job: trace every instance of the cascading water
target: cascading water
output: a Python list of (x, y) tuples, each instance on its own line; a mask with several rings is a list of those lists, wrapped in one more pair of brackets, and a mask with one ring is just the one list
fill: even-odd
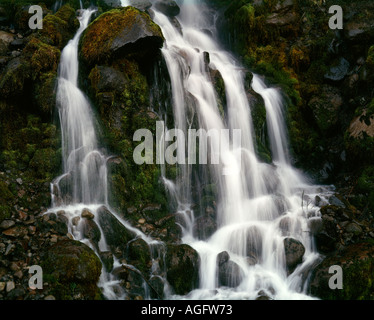
[[(103, 231), (106, 218), (102, 216), (108, 215), (132, 233), (134, 239), (141, 238), (152, 248), (152, 244), (157, 249), (158, 242), (151, 239), (122, 219), (111, 209), (108, 200), (107, 173), (107, 162), (111, 158), (99, 150), (95, 127), (94, 116), (88, 99), (78, 86), (78, 48), (80, 36), (86, 28), (95, 9), (81, 9), (80, 26), (74, 37), (62, 51), (58, 74), (57, 101), (62, 137), (63, 174), (55, 179), (51, 184), (52, 206), (47, 213), (53, 213), (68, 224), (68, 231), (75, 239), (83, 242), (93, 249), (100, 258), (110, 251)], [(120, 285), (120, 281), (110, 272), (103, 267), (99, 284), (106, 299), (123, 299), (127, 296)], [(84, 218), (88, 216), (93, 219), (94, 227), (100, 232), (99, 241), (86, 234), (87, 224)], [(121, 262), (114, 257), (112, 270), (121, 266)], [(127, 267), (135, 269), (132, 265)]]
[[(192, 170), (190, 165), (179, 165), (179, 175), (174, 182), (164, 178), (165, 184), (178, 199), (178, 210), (186, 219), (183, 241), (197, 250), (201, 258), (200, 275), (200, 288), (190, 293), (187, 298), (234, 299), (240, 298), (254, 299), (262, 295), (274, 299), (310, 298), (306, 295), (307, 273), (319, 257), (314, 248), (309, 226), (313, 219), (318, 219), (318, 209), (312, 201), (318, 192), (328, 194), (328, 190), (308, 183), (303, 175), (291, 166), (288, 153), (286, 129), (282, 112), (283, 105), (280, 93), (274, 88), (268, 88), (257, 74), (253, 76), (252, 87), (264, 99), (267, 116), (267, 127), (273, 164), (259, 162), (255, 152), (250, 104), (245, 92), (243, 68), (233, 57), (219, 47), (213, 18), (204, 2), (191, 0), (179, 3), (181, 11), (177, 17), (180, 27), (160, 11), (154, 8), (154, 20), (161, 28), (166, 40), (162, 51), (171, 79), (173, 109), (175, 127), (186, 133), (196, 118), (198, 127), (206, 130), (241, 129), (241, 148), (236, 148), (232, 141), (222, 141), (222, 136), (213, 136), (211, 142), (222, 147), (219, 151), (220, 164), (201, 165), (202, 183), (209, 184), (215, 182), (217, 189), (217, 201), (216, 217), (218, 230), (206, 240), (200, 240), (192, 233), (194, 216), (191, 206), (192, 201), (191, 188)], [(227, 114), (223, 117), (218, 105), (213, 83), (207, 70), (206, 54), (209, 53), (209, 68), (219, 71), (224, 81), (226, 97)], [(285, 248), (287, 241), (301, 244), (305, 251), (302, 261), (292, 273), (287, 270)], [(222, 272), (225, 279), (219, 279)], [(303, 205), (307, 198), (308, 206)], [(321, 194), (321, 199), (327, 199)]]
[[(267, 88), (259, 76), (254, 75), (252, 87), (264, 99), (267, 115), (267, 125), (273, 164), (266, 164), (258, 160), (254, 143), (250, 104), (245, 91), (243, 69), (231, 55), (220, 48), (216, 41), (217, 35), (207, 8), (202, 2), (189, 0), (180, 5), (182, 11), (178, 17), (180, 28), (162, 13), (154, 9), (154, 21), (161, 27), (166, 40), (162, 53), (167, 65), (171, 81), (174, 122), (176, 128), (186, 132), (195, 125), (199, 129), (211, 130), (240, 129), (242, 142), (239, 147), (226, 135), (211, 136), (211, 143), (221, 146), (218, 153), (219, 163), (210, 165), (179, 165), (178, 175), (174, 182), (163, 177), (166, 186), (178, 204), (178, 210), (185, 218), (183, 241), (197, 250), (200, 256), (200, 287), (185, 297), (170, 295), (165, 287), (166, 298), (256, 299), (260, 294), (276, 299), (308, 298), (305, 292), (308, 271), (319, 256), (314, 249), (309, 227), (311, 220), (318, 219), (318, 208), (313, 204), (314, 195), (326, 190), (309, 184), (303, 176), (291, 166), (287, 146), (287, 136), (282, 113), (283, 104), (280, 93), (275, 88)], [(102, 235), (96, 244), (85, 236), (85, 225), (82, 218), (86, 209), (92, 213), (93, 220), (103, 235), (103, 227), (100, 217), (104, 214), (110, 214), (125, 227), (150, 245), (157, 243), (121, 219), (109, 208), (107, 188), (107, 162), (110, 157), (100, 151), (96, 135), (94, 118), (89, 101), (78, 87), (78, 45), (80, 36), (87, 26), (94, 10), (81, 10), (80, 27), (75, 35), (62, 52), (59, 70), (57, 102), (62, 134), (63, 174), (55, 179), (51, 185), (52, 207), (49, 212), (64, 215), (68, 220), (69, 233), (76, 239), (84, 242), (100, 256), (110, 249)], [(192, 209), (193, 173), (197, 166), (200, 170), (202, 184), (215, 183), (217, 188), (216, 209), (217, 231), (204, 241), (193, 234), (194, 213)], [(302, 244), (305, 251), (302, 261), (290, 275), (287, 269), (284, 246), (286, 238)], [(103, 268), (99, 285), (108, 299), (122, 299), (126, 296), (117, 279)], [(226, 111), (222, 112), (218, 106), (215, 89), (207, 69), (206, 57), (209, 53), (209, 68), (219, 71), (224, 81), (226, 93)], [(220, 277), (222, 263), (224, 267), (224, 282)], [(114, 258), (114, 268), (122, 263)], [(205, 146), (205, 151), (209, 153), (209, 146)], [(126, 6), (132, 2), (122, 1)], [(321, 203), (325, 197), (320, 194)]]

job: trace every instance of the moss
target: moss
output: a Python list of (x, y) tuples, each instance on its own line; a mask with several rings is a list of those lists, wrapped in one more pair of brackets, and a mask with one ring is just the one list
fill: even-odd
[(24, 51), (25, 54), (30, 56), (30, 64), (33, 71), (32, 76), (33, 80), (40, 77), (41, 73), (50, 72), (50, 71), (57, 72), (57, 68), (59, 63), (61, 51), (53, 46), (43, 43), (39, 38), (33, 37), (29, 42), (25, 48)]
[(43, 275), (43, 280), (48, 280), (50, 284), (53, 293), (58, 299), (67, 300), (76, 299), (76, 296), (80, 296), (80, 299), (89, 299), (91, 300), (100, 298), (100, 292), (96, 284), (99, 279), (102, 266), (100, 260), (92, 250), (84, 244), (78, 241), (71, 240), (59, 241), (47, 251), (42, 261)]
[(14, 195), (13, 194), (9, 189), (8, 184), (3, 181), (0, 180), (0, 223), (5, 219), (10, 218), (12, 212), (10, 202), (14, 199)]
[(76, 30), (79, 26), (79, 23), (75, 16), (75, 11), (72, 7), (68, 5), (64, 5), (53, 15), (50, 14), (45, 16), (43, 20), (43, 28), (39, 30), (38, 37), (44, 42), (48, 44), (56, 47), (61, 50), (72, 37)]
[[(113, 9), (101, 15), (88, 26), (80, 41), (81, 47), (80, 56), (90, 65), (100, 62), (108, 62), (112, 57), (113, 51), (112, 47), (113, 41), (127, 30), (128, 33), (133, 23), (140, 20), (144, 21), (143, 25), (154, 38), (164, 39), (160, 27), (151, 20), (148, 14), (130, 6), (119, 9)], [(139, 51), (145, 51), (144, 49)]]

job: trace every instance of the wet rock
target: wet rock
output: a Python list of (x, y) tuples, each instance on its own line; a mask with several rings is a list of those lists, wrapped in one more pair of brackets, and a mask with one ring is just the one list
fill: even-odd
[(131, 6), (132, 6), (142, 11), (145, 11), (152, 7), (152, 3), (150, 1), (146, 0), (130, 0)]
[(87, 209), (83, 209), (81, 215), (82, 218), (85, 218), (90, 220), (94, 219), (95, 215), (94, 217), (94, 214)]
[(166, 276), (169, 283), (173, 289), (176, 294), (183, 295), (198, 287), (199, 279), (199, 271), (200, 259), (198, 253), (193, 248), (186, 244), (179, 245), (170, 245), (167, 247), (167, 251), (165, 259), (167, 274)]
[(152, 299), (164, 299), (164, 283), (163, 279), (159, 276), (152, 276), (150, 280), (149, 279), (149, 283), (152, 289), (150, 292), (150, 295)]
[(173, 17), (179, 14), (180, 13), (180, 9), (176, 2), (172, 0), (158, 0), (155, 4), (155, 8), (166, 15), (170, 17)]
[(86, 238), (91, 240), (96, 247), (98, 247), (98, 242), (99, 242), (101, 238), (101, 234), (100, 230), (98, 226), (94, 220), (84, 220), (83, 222), (82, 220), (83, 227), (82, 225), (83, 236)]
[(295, 239), (289, 237), (284, 239), (284, 244), (286, 260), (286, 265), (289, 272), (292, 273), (298, 264), (301, 263), (305, 252), (305, 248), (301, 242)]
[(258, 260), (260, 260), (262, 255), (262, 234), (260, 230), (255, 226), (251, 226), (245, 231), (246, 237), (246, 255), (254, 257)]
[(89, 77), (91, 80), (92, 87), (99, 92), (110, 92), (114, 91), (120, 93), (122, 93), (125, 88), (127, 81), (123, 73), (111, 67), (101, 66), (96, 66), (91, 72)]
[(107, 272), (111, 272), (112, 271), (114, 262), (113, 255), (110, 251), (106, 251), (104, 252), (100, 252), (99, 256), (100, 256), (102, 262)]
[(210, 216), (201, 216), (195, 220), (195, 223), (193, 229), (194, 236), (199, 238), (200, 239), (204, 240), (210, 237), (217, 229), (217, 224), (214, 218)]
[(149, 271), (149, 268), (151, 264), (151, 256), (150, 249), (148, 245), (143, 239), (139, 238), (137, 239), (129, 242), (128, 244), (127, 255), (129, 260), (131, 264), (135, 265), (140, 271), (144, 272)]
[(225, 251), (220, 253), (217, 257), (217, 262), (218, 270), (217, 268), (218, 276), (218, 281), (220, 286), (233, 287), (237, 287), (242, 280), (242, 273), (241, 269), (238, 264), (230, 260), (229, 254)]
[(113, 248), (119, 247), (125, 249), (125, 244), (136, 237), (135, 233), (129, 230), (110, 212), (107, 208), (103, 206), (97, 210), (98, 220), (103, 232), (105, 238), (108, 245)]

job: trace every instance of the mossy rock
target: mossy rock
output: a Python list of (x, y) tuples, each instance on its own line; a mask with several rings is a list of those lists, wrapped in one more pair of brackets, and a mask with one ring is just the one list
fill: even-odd
[(43, 73), (52, 71), (57, 73), (57, 69), (59, 62), (61, 53), (59, 49), (53, 46), (47, 44), (43, 42), (39, 39), (34, 36), (28, 43), (24, 50), (24, 54), (30, 56), (30, 64), (33, 72), (32, 73), (33, 81)]
[(54, 15), (50, 14), (44, 17), (43, 22), (43, 28), (39, 32), (39, 36), (42, 41), (48, 44), (56, 47), (61, 50), (72, 37), (78, 28), (79, 27), (79, 23), (75, 15), (75, 10), (69, 5), (63, 5)]
[(0, 93), (3, 98), (9, 98), (18, 95), (22, 95), (27, 82), (31, 76), (31, 70), (29, 62), (19, 57), (10, 61), (3, 72), (0, 76)]
[[(325, 300), (361, 300), (372, 299), (374, 292), (374, 246), (367, 242), (350, 245), (339, 254), (334, 253), (326, 258), (322, 263), (315, 268), (312, 274), (310, 285), (310, 293), (313, 295)], [(334, 265), (341, 266), (343, 274), (343, 289), (336, 289), (334, 290), (329, 288), (329, 280), (334, 275), (329, 273), (329, 268)]]
[(48, 280), (56, 297), (60, 299), (73, 299), (75, 291), (81, 293), (85, 299), (96, 299), (100, 297), (100, 292), (97, 285), (101, 272), (102, 266), (100, 260), (90, 248), (81, 242), (73, 240), (63, 240), (50, 247), (45, 253), (42, 261), (43, 277)]
[(80, 42), (80, 55), (87, 64), (92, 66), (98, 63), (108, 62), (115, 57), (132, 57), (136, 59), (147, 60), (144, 58), (150, 58), (161, 48), (164, 39), (160, 27), (155, 24), (147, 14), (132, 7), (126, 7), (124, 8), (111, 10), (101, 15), (88, 26), (83, 35)]
[(196, 250), (186, 244), (179, 245), (169, 245), (167, 248), (167, 252), (165, 258), (166, 267), (167, 271), (167, 279), (169, 283), (174, 290), (176, 294), (183, 295), (188, 293), (192, 290), (197, 288), (199, 283), (199, 276), (200, 258)]

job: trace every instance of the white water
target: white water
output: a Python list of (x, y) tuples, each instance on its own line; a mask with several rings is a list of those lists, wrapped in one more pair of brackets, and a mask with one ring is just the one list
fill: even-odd
[[(86, 96), (78, 87), (78, 74), (79, 70), (78, 57), (78, 48), (80, 36), (86, 28), (95, 9), (81, 9), (80, 26), (73, 39), (69, 41), (63, 50), (61, 56), (58, 75), (57, 101), (62, 137), (62, 148), (63, 174), (56, 178), (51, 184), (52, 206), (47, 213), (55, 213), (58, 217), (62, 215), (67, 222), (68, 232), (73, 238), (86, 244), (94, 250), (99, 257), (104, 252), (110, 251), (101, 226), (99, 216), (100, 208), (104, 207), (126, 228), (147, 242), (151, 246), (160, 244), (144, 234), (119, 217), (110, 207), (108, 203), (107, 168), (107, 161), (111, 158), (99, 150), (96, 134), (94, 116), (91, 106)], [(103, 267), (98, 285), (102, 290), (103, 295), (108, 299), (124, 299), (127, 295), (120, 285), (120, 280), (117, 279)], [(91, 212), (94, 216), (93, 220), (101, 234), (100, 240), (96, 245), (84, 236), (85, 224), (81, 216), (84, 210)], [(114, 257), (114, 268), (121, 266), (121, 262)]]
[[(218, 230), (206, 241), (198, 240), (192, 233), (195, 218), (192, 208), (192, 165), (183, 165), (175, 182), (165, 179), (165, 184), (179, 205), (179, 211), (187, 218), (183, 241), (198, 250), (201, 259), (200, 278), (200, 288), (183, 298), (168, 294), (167, 298), (220, 299), (255, 299), (261, 290), (268, 296), (275, 299), (292, 299), (309, 298), (305, 293), (305, 272), (318, 257), (309, 233), (310, 217), (318, 216), (318, 208), (313, 203), (314, 196), (323, 191), (308, 184), (302, 174), (294, 169), (290, 164), (287, 148), (287, 135), (282, 114), (283, 103), (279, 92), (266, 86), (256, 74), (251, 87), (263, 97), (266, 105), (268, 134), (274, 163), (270, 164), (261, 163), (255, 153), (250, 103), (247, 98), (243, 82), (243, 69), (230, 54), (221, 49), (215, 40), (216, 34), (210, 15), (205, 15), (207, 8), (198, 1), (190, 0), (181, 5), (180, 20), (183, 36), (161, 12), (155, 12), (155, 22), (161, 26), (166, 42), (162, 51), (170, 73), (175, 126), (185, 132), (197, 117), (199, 129), (240, 129), (242, 133), (242, 148), (231, 149), (229, 141), (217, 141), (223, 146), (219, 154), (221, 164), (202, 168), (206, 182), (215, 181), (218, 189), (217, 202), (217, 214)], [(109, 208), (107, 190), (107, 156), (98, 149), (94, 118), (89, 102), (78, 86), (78, 46), (79, 38), (86, 27), (93, 10), (82, 10), (81, 25), (75, 36), (64, 49), (61, 56), (58, 84), (57, 101), (61, 125), (63, 153), (63, 173), (51, 184), (53, 207), (48, 212), (63, 212), (68, 221), (69, 232), (76, 239), (84, 242), (99, 253), (109, 249), (102, 236), (97, 249), (83, 236), (81, 224), (74, 221), (86, 207), (95, 215), (94, 220), (101, 230), (97, 212), (103, 204), (127, 228), (134, 232), (151, 245), (153, 241), (121, 219)], [(285, 236), (279, 226), (284, 217), (289, 218), (288, 235), (302, 242), (306, 250), (303, 261), (290, 276), (286, 273), (283, 243)], [(233, 286), (219, 287), (217, 275), (217, 255), (223, 251), (228, 251), (231, 260), (239, 266), (240, 281)], [(216, 94), (204, 61), (203, 51), (210, 52), (210, 67), (219, 70), (225, 82), (227, 101), (227, 115), (223, 120), (217, 105)], [(123, 299), (126, 295), (115, 278), (103, 269), (99, 284), (108, 299)], [(255, 252), (255, 263), (249, 264), (247, 256)], [(121, 264), (115, 259), (115, 267)]]
[[(215, 129), (241, 129), (242, 149), (234, 149), (228, 145), (228, 141), (218, 141), (223, 147), (219, 150), (220, 165), (210, 165), (209, 170), (202, 168), (207, 178), (202, 182), (208, 184), (215, 182), (218, 190), (216, 217), (218, 229), (210, 238), (204, 241), (195, 237), (192, 232), (195, 219), (190, 205), (192, 201), (191, 188), (192, 170), (191, 165), (180, 165), (179, 175), (175, 181), (165, 180), (165, 185), (178, 200), (178, 211), (186, 217), (183, 241), (197, 250), (201, 258), (200, 279), (200, 287), (185, 297), (172, 296), (173, 298), (212, 299), (254, 299), (260, 295), (265, 295), (272, 299), (306, 299), (310, 298), (306, 293), (306, 272), (318, 258), (318, 253), (314, 249), (309, 227), (311, 219), (318, 219), (318, 208), (314, 204), (314, 199), (318, 192), (322, 199), (326, 199), (322, 193), (328, 194), (328, 189), (310, 185), (302, 173), (293, 168), (290, 162), (287, 145), (287, 134), (283, 113), (284, 107), (280, 92), (274, 88), (268, 88), (257, 74), (253, 77), (252, 88), (264, 98), (266, 110), (268, 134), (273, 161), (272, 165), (259, 162), (255, 152), (250, 104), (244, 87), (244, 74), (242, 66), (227, 52), (221, 49), (216, 40), (217, 32), (214, 27), (214, 17), (201, 0), (178, 1), (182, 11), (177, 18), (180, 23), (182, 32), (178, 30), (168, 17), (155, 9), (154, 20), (161, 28), (166, 40), (162, 51), (171, 77), (173, 109), (175, 127), (184, 131), (190, 128), (194, 118), (198, 119), (198, 127), (206, 130)], [(306, 247), (303, 261), (291, 275), (287, 274), (283, 241), (287, 235), (299, 241)], [(204, 61), (204, 52), (208, 52), (210, 59), (209, 68), (219, 70), (225, 83), (227, 110), (227, 114), (224, 120), (219, 110), (215, 91)], [(231, 260), (239, 266), (239, 279), (220, 287), (218, 282), (217, 255), (227, 250)], [(282, 232), (280, 225), (283, 218), (288, 224), (288, 232)], [(248, 255), (252, 255), (255, 251), (255, 263), (248, 263)], [(223, 174), (224, 170), (232, 173), (228, 175)]]

